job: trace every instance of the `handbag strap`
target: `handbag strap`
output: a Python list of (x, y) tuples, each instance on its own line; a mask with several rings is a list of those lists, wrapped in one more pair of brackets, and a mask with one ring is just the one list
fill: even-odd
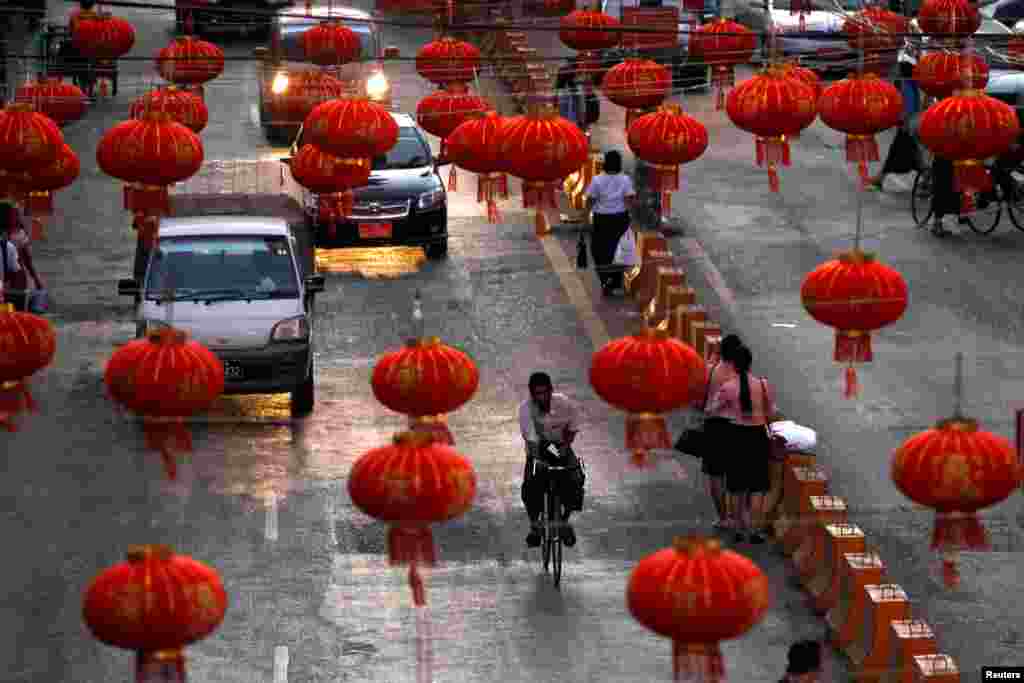
[(706, 388), (704, 400), (702, 406), (702, 411), (705, 411), (709, 397), (711, 385), (714, 377), (714, 374), (718, 367), (720, 366), (721, 362), (717, 362), (713, 367), (708, 377), (708, 382)]

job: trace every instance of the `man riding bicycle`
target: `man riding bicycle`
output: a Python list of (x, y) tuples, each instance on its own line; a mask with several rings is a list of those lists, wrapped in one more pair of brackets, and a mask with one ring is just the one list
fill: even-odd
[[(535, 372), (529, 378), (530, 397), (519, 406), (519, 421), (527, 455), (521, 494), (531, 525), (531, 530), (525, 541), (530, 548), (539, 546), (543, 537), (539, 519), (544, 507), (549, 474), (541, 463), (571, 467), (570, 471), (562, 473), (560, 487), (563, 505), (561, 535), (564, 545), (572, 547), (575, 543), (575, 534), (568, 522), (571, 513), (582, 509), (584, 479), (580, 463), (570, 447), (578, 431), (579, 412), (577, 406), (563, 394), (554, 392), (551, 378), (547, 373)], [(560, 454), (556, 457), (551, 450)]]

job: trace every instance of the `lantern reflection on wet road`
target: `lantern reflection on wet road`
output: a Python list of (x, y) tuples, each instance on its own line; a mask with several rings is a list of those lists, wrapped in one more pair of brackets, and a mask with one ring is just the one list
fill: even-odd
[(350, 273), (367, 278), (394, 277), (416, 272), (427, 261), (422, 247), (399, 247), (384, 247), (329, 249), (318, 248), (315, 253), (316, 265), (319, 272), (328, 273)]

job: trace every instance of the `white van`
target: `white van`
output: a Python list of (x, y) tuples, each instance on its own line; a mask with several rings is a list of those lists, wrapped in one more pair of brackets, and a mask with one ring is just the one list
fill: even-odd
[(120, 280), (119, 294), (136, 297), (139, 335), (168, 324), (183, 330), (208, 347), (225, 365), (225, 394), (291, 393), (291, 414), (297, 418), (311, 414), (314, 405), (313, 320), (313, 294), (324, 291), (324, 275), (308, 274), (311, 269), (302, 266), (295, 236), (285, 218), (217, 215), (162, 219), (157, 244), (151, 253), (144, 281)]

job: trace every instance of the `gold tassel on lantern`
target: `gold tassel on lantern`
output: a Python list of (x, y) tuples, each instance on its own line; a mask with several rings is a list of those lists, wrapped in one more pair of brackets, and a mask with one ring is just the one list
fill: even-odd
[(32, 240), (46, 240), (44, 217), (53, 216), (53, 197), (51, 192), (45, 191), (33, 191), (28, 193), (26, 198), (25, 207), (32, 217)]
[(550, 233), (551, 229), (550, 223), (545, 210), (558, 208), (556, 196), (557, 182), (533, 181), (523, 181), (523, 208), (535, 208), (535, 233), (537, 237), (542, 237)]
[(963, 551), (982, 551), (990, 549), (987, 532), (975, 513), (954, 512), (944, 513), (940, 512), (936, 516), (930, 548), (939, 552), (943, 582), (949, 588), (954, 588), (960, 584), (960, 575), (958, 565), (959, 554)]
[(448, 427), (446, 415), (442, 414), (434, 415), (420, 416), (410, 419), (409, 430), (415, 432), (422, 432), (431, 434), (435, 436), (437, 442), (446, 444), (451, 446), (455, 446), (455, 440)]
[(834, 361), (848, 363), (845, 374), (844, 398), (855, 398), (859, 392), (859, 387), (856, 370), (853, 364), (869, 362), (873, 359), (871, 343), (871, 336), (869, 332), (854, 330), (839, 330), (836, 334)]
[(502, 180), (505, 176), (499, 173), (478, 174), (477, 201), (486, 203), (488, 222), (493, 224), (501, 222), (501, 216), (497, 206), (496, 200), (501, 190)]
[(879, 161), (879, 150), (877, 142), (872, 135), (848, 135), (846, 139), (846, 155), (848, 163), (856, 163), (862, 183), (862, 187), (867, 187), (870, 180), (868, 163)]
[(699, 681), (703, 683), (717, 683), (724, 680), (725, 676), (723, 657), (718, 646), (714, 644), (692, 643), (685, 643), (673, 641), (673, 680), (680, 683), (684, 681)]
[(653, 449), (669, 449), (672, 445), (664, 417), (653, 413), (627, 414), (626, 423), (626, 446), (632, 453), (631, 464), (636, 467), (645, 467), (649, 461), (649, 451)]
[(724, 110), (726, 102), (726, 89), (735, 86), (735, 75), (732, 67), (719, 65), (713, 68), (711, 85), (716, 89), (716, 110)]
[(756, 157), (758, 166), (767, 166), (769, 176), (770, 188), (772, 192), (779, 192), (780, 188), (777, 167), (780, 163), (784, 166), (790, 166), (790, 147), (785, 135), (769, 137), (757, 137), (756, 142)]
[(993, 186), (991, 175), (983, 163), (977, 160), (954, 161), (954, 191), (961, 193), (962, 212), (967, 212), (973, 210), (974, 196), (991, 191)]

